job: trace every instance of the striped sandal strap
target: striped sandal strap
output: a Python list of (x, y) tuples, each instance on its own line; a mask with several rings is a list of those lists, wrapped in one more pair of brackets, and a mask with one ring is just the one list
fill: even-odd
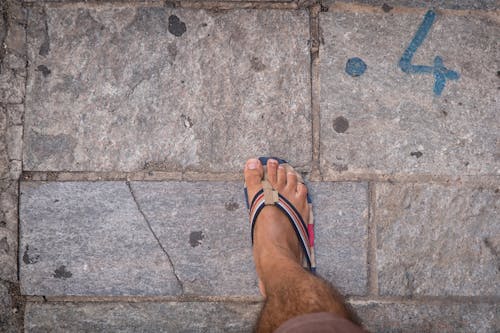
[(310, 241), (309, 232), (312, 231), (311, 227), (305, 223), (302, 217), (295, 207), (283, 196), (273, 189), (269, 182), (263, 179), (263, 187), (254, 197), (250, 206), (250, 218), (252, 243), (253, 245), (253, 239), (255, 224), (258, 217), (263, 208), (268, 205), (273, 205), (279, 208), (288, 218), (295, 232), (305, 256), (305, 261), (306, 267), (313, 272), (315, 267), (313, 256), (313, 245)]

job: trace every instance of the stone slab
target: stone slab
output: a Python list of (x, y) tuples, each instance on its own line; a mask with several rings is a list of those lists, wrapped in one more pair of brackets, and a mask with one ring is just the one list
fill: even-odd
[[(423, 0), (342, 0), (341, 2), (360, 4), (367, 4), (377, 6), (381, 6), (386, 12), (390, 12), (395, 7), (415, 7), (432, 8), (455, 9), (472, 9), (491, 10), (500, 8), (500, 3), (496, 0)], [(325, 3), (331, 3), (338, 2), (340, 1), (326, 0)]]
[(184, 302), (159, 303), (112, 303), (30, 303), (26, 304), (25, 323), (25, 332), (32, 332), (183, 332), (251, 332), (261, 307), (261, 303)]
[(21, 294), (32, 295), (177, 295), (181, 293), (181, 287), (175, 277), (168, 258), (158, 245), (145, 220), (138, 210), (127, 186), (124, 182), (101, 182), (97, 183), (75, 182), (59, 183), (23, 182), (21, 186), (20, 211), (20, 251), (19, 255)]
[(17, 281), (17, 259), (18, 237), (18, 216), (17, 212), (18, 186), (17, 181), (0, 181), (0, 280), (3, 280), (12, 282)]
[[(473, 12), (465, 16), (438, 14), (421, 46), (415, 52), (412, 64), (432, 66), (435, 56), (441, 56), (446, 67), (459, 72), (460, 78), (454, 81), (448, 79), (440, 97), (434, 93), (434, 76), (430, 74), (405, 74), (398, 66), (399, 61), (423, 20), (425, 11), (406, 12), (395, 14), (388, 13), (346, 12), (322, 12), (320, 19), (324, 42), (320, 47), (321, 115), (321, 168), (326, 179), (336, 178), (339, 174), (398, 173), (445, 175), (498, 175), (500, 171), (498, 155), (500, 125), (498, 82), (500, 25), (497, 21)], [(362, 76), (352, 77), (346, 71), (347, 60), (356, 57), (361, 58), (368, 67)]]
[(177, 275), (183, 284), (185, 295), (259, 295), (256, 276), (252, 256), (248, 215), (244, 201), (243, 188), (240, 182), (132, 182), (131, 187), (138, 203), (158, 238), (173, 262)]
[(334, 284), (343, 294), (354, 295), (364, 295), (367, 291), (367, 230), (368, 220), (367, 183), (344, 183), (312, 183), (310, 187), (311, 196), (313, 200), (315, 223), (315, 238), (316, 256), (318, 268), (318, 274)]
[(4, 179), (8, 178), (9, 170), (8, 142), (7, 134), (8, 126), (8, 119), (7, 108), (0, 106), (0, 179)]
[(26, 105), (24, 167), (27, 171), (133, 171), (147, 169), (174, 171), (184, 170), (226, 172), (239, 171), (245, 158), (261, 154), (283, 156), (298, 166), (306, 166), (311, 161), (309, 21), (306, 11), (229, 10), (221, 12), (165, 8), (97, 5), (92, 7), (30, 8), (28, 39), (30, 64)]
[[(25, 2), (30, 3), (40, 3), (61, 2), (68, 2), (66, 3), (76, 2), (73, 0), (25, 0)], [(252, 0), (252, 2), (291, 2), (294, 0)], [(121, 0), (96, 0), (97, 3), (120, 3)], [(249, 1), (247, 0), (224, 0), (220, 1), (216, 1), (219, 2), (236, 2)], [(142, 4), (143, 2), (139, 0), (132, 0), (134, 1), (130, 1), (130, 3), (136, 2), (137, 3)], [(193, 1), (200, 2), (207, 1), (213, 2), (213, 0), (195, 0)], [(188, 3), (194, 0), (183, 0), (183, 2)], [(156, 2), (158, 3), (161, 1), (155, 0), (153, 0), (152, 3)], [(173, 4), (176, 1), (172, 1)]]
[(500, 188), (467, 188), (459, 186), (446, 186), (425, 184), (375, 184), (375, 207), (374, 216), (377, 233), (377, 258), (379, 289), (381, 295), (476, 296), (500, 296), (500, 226), (498, 218), (500, 214)]
[(25, 17), (25, 13), (20, 5), (20, 1), (14, 0), (6, 0), (1, 3), (0, 14), (1, 15), (0, 22), (0, 44), (3, 48), (0, 52), (0, 103), (7, 103), (18, 104), (24, 101), (26, 78), (26, 46)]
[[(77, 182), (53, 183), (27, 182), (22, 184), (21, 209), (21, 285), (23, 293), (39, 295), (103, 295), (144, 294), (169, 295), (179, 291), (164, 284), (176, 286), (164, 250), (172, 262), (176, 276), (181, 281), (183, 295), (220, 296), (259, 296), (250, 243), (250, 229), (241, 182), (130, 182), (130, 189), (123, 182)], [(318, 205), (316, 219), (318, 272), (346, 293), (360, 295), (366, 292), (366, 243), (367, 203), (366, 184), (325, 184), (311, 184), (311, 192)]]
[(372, 302), (354, 302), (353, 307), (361, 318), (364, 325), (369, 331), (374, 333), (391, 332), (400, 332), (415, 333), (419, 332), (434, 333), (467, 333), (471, 332), (480, 333), (488, 333), (497, 332), (500, 328), (499, 314), (500, 310), (499, 304), (477, 303), (458, 303), (446, 302), (448, 303), (431, 302), (426, 304), (408, 303), (376, 302)]
[(1, 281), (0, 282), (0, 331), (6, 333), (11, 333), (18, 332), (16, 325), (15, 315), (13, 309), (13, 304), (12, 299), (9, 293), (9, 289), (7, 284)]

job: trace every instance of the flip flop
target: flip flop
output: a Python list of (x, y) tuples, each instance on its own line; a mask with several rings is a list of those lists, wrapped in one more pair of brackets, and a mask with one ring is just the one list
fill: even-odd
[(252, 245), (253, 243), (253, 234), (255, 225), (257, 218), (262, 210), (267, 205), (273, 205), (279, 208), (288, 218), (296, 234), (304, 254), (303, 263), (304, 268), (308, 269), (314, 273), (316, 268), (314, 249), (314, 222), (312, 210), (312, 202), (308, 192), (307, 197), (307, 201), (309, 205), (309, 218), (307, 224), (294, 206), (283, 196), (274, 189), (267, 179), (267, 171), (266, 164), (269, 159), (277, 160), (279, 164), (283, 166), (287, 172), (294, 172), (297, 176), (298, 182), (306, 184), (300, 174), (295, 171), (285, 160), (273, 157), (260, 157), (259, 159), (264, 168), (264, 176), (262, 181), (263, 189), (257, 192), (255, 196), (249, 202), (247, 187), (245, 183), (244, 190), (247, 208), (250, 216)]

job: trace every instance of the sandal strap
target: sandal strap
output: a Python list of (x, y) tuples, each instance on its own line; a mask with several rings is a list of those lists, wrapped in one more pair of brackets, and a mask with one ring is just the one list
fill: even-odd
[(258, 217), (263, 208), (268, 205), (273, 205), (279, 208), (288, 218), (295, 232), (305, 256), (306, 262), (309, 269), (313, 268), (311, 257), (313, 244), (310, 243), (309, 233), (311, 228), (309, 225), (306, 225), (302, 217), (295, 207), (283, 196), (270, 186), (270, 182), (263, 180), (263, 187), (254, 197), (250, 206), (250, 215), (251, 231), (252, 245), (253, 243), (253, 237), (255, 224)]

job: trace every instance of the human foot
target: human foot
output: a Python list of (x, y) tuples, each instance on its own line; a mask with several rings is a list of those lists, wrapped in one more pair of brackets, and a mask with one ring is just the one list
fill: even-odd
[[(309, 245), (307, 237), (307, 228), (310, 207), (307, 201), (307, 187), (298, 180), (298, 175), (293, 171), (288, 170), (275, 159), (269, 159), (266, 164), (267, 174), (266, 178), (272, 188), (286, 200), (281, 200), (285, 206), (293, 206), (297, 213), (302, 217), (302, 221), (295, 222), (295, 226), (283, 212), (283, 205), (274, 206), (268, 205), (264, 206), (257, 217), (253, 233), (254, 246), (253, 251), (257, 272), (260, 278), (259, 285), (261, 291), (265, 296), (265, 289), (263, 285), (273, 273), (274, 269), (284, 261), (292, 261), (298, 265), (302, 263), (302, 257), (305, 252), (309, 261)], [(249, 159), (245, 165), (244, 175), (249, 201), (257, 195), (262, 201), (263, 194), (258, 195), (263, 188), (262, 182), (265, 172), (264, 167), (258, 159)], [(293, 211), (290, 215), (295, 216), (295, 220), (299, 220), (296, 215)], [(298, 237), (303, 237), (302, 243)]]

